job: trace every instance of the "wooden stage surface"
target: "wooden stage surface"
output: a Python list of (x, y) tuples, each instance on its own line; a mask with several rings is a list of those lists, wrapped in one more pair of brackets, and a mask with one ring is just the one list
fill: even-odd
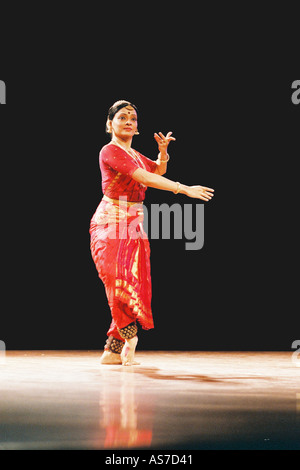
[(103, 351), (8, 351), (0, 357), (0, 450), (109, 449), (237, 449), (274, 449), (291, 450), (300, 449), (300, 368), (290, 352), (207, 352), (141, 351), (137, 350), (136, 359), (141, 365), (126, 367), (119, 365), (100, 365), (99, 358)]

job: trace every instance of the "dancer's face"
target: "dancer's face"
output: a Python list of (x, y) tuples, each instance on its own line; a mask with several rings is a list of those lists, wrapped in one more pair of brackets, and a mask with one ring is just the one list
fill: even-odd
[(113, 132), (115, 136), (120, 138), (123, 140), (133, 139), (132, 138), (137, 130), (137, 114), (134, 108), (130, 106), (125, 107), (120, 109), (116, 114), (111, 122)]

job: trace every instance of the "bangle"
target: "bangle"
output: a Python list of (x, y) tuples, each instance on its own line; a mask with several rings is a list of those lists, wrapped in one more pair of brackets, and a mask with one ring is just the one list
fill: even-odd
[(175, 189), (174, 194), (178, 194), (181, 188), (181, 183), (177, 182), (176, 181), (177, 186), (176, 191)]
[(161, 160), (159, 157), (160, 162), (164, 163), (169, 161), (170, 159), (170, 157), (168, 153), (167, 155), (167, 159), (165, 160)]

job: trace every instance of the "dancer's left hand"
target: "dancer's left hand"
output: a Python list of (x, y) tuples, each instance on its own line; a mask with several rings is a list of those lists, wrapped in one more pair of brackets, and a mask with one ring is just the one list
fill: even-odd
[(168, 132), (166, 136), (164, 136), (160, 131), (157, 135), (157, 133), (154, 134), (154, 137), (157, 143), (158, 143), (158, 147), (161, 154), (163, 156), (167, 155), (167, 149), (170, 142), (177, 140), (173, 137), (171, 137), (172, 133), (173, 132)]

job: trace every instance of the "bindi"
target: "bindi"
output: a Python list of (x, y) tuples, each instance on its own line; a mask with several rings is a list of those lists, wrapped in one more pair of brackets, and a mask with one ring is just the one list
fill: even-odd
[(132, 110), (133, 111), (135, 110), (131, 107), (126, 107), (125, 109), (129, 112), (126, 114), (131, 114)]

